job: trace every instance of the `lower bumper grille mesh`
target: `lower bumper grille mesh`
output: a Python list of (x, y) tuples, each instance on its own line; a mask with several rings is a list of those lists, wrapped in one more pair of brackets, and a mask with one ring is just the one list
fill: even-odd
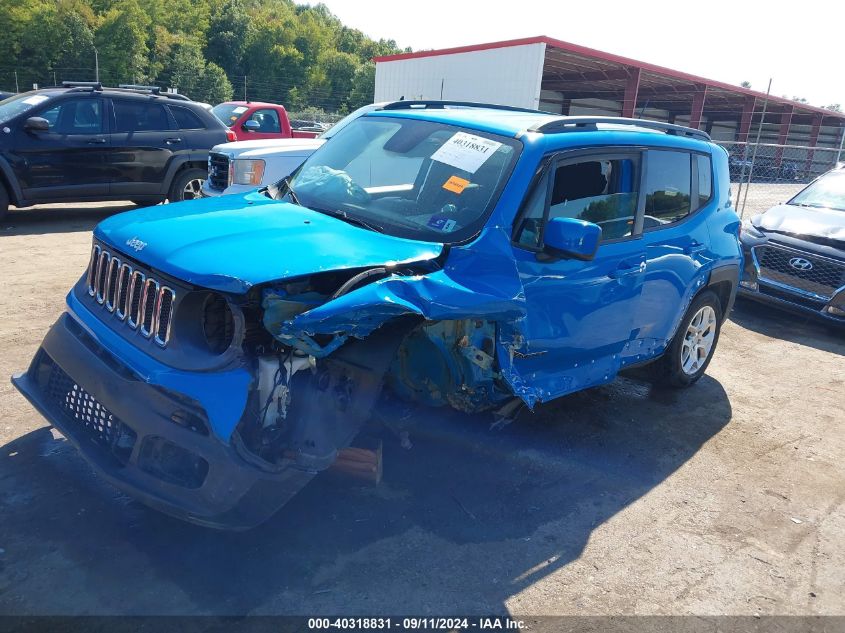
[(134, 431), (125, 425), (91, 395), (81, 387), (45, 354), (42, 361), (43, 369), (50, 372), (44, 393), (49, 403), (56, 411), (61, 413), (67, 421), (77, 432), (111, 453), (123, 464), (127, 464), (137, 437)]

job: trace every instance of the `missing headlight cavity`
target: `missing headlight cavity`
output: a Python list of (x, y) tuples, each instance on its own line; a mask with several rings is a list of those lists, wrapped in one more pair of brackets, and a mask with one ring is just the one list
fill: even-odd
[(209, 293), (204, 302), (202, 310), (202, 322), (203, 334), (210, 351), (216, 354), (221, 354), (231, 345), (234, 335), (234, 321), (231, 309), (223, 296), (216, 293)]

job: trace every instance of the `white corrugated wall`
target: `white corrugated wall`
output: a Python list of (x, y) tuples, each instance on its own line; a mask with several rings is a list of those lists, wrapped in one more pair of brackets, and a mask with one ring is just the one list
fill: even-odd
[(546, 46), (543, 42), (525, 45), (380, 62), (376, 62), (375, 102), (396, 100), (404, 96), (405, 100), (426, 99), (441, 99), (484, 102), (530, 108), (538, 108), (540, 98), (540, 90)]

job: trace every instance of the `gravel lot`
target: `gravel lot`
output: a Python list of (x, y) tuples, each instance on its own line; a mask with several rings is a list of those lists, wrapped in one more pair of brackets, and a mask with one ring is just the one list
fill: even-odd
[(845, 414), (843, 410), (845, 336), (795, 317), (740, 304), (727, 323), (709, 375), (687, 392), (661, 391), (627, 378), (544, 406), (501, 431), (489, 431), (489, 419), (433, 410), (411, 411), (411, 450), (385, 433), (385, 481), (377, 488), (319, 477), (267, 524), (249, 533), (223, 534), (181, 523), (134, 503), (102, 482), (9, 384), (8, 375), (26, 368), (44, 333), (62, 310), (64, 295), (85, 268), (93, 224), (123, 206), (54, 207), (12, 212), (0, 233), (0, 265), (4, 279), (0, 307), (0, 614), (454, 614), (458, 613), (567, 614), (845, 614)]

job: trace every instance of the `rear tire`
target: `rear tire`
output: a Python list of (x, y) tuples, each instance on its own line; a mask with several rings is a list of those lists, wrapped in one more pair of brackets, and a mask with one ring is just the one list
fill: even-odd
[(204, 181), (207, 177), (207, 170), (196, 168), (188, 168), (177, 173), (172, 183), (168, 197), (170, 203), (201, 198), (201, 188)]
[(8, 208), (10, 202), (9, 197), (4, 185), (0, 182), (0, 222), (2, 222), (7, 214)]
[(722, 320), (722, 308), (718, 297), (714, 292), (707, 290), (697, 295), (682, 319), (674, 337), (663, 355), (649, 367), (652, 381), (658, 384), (674, 387), (686, 387), (695, 383), (705, 372), (715, 351), (719, 338)]

